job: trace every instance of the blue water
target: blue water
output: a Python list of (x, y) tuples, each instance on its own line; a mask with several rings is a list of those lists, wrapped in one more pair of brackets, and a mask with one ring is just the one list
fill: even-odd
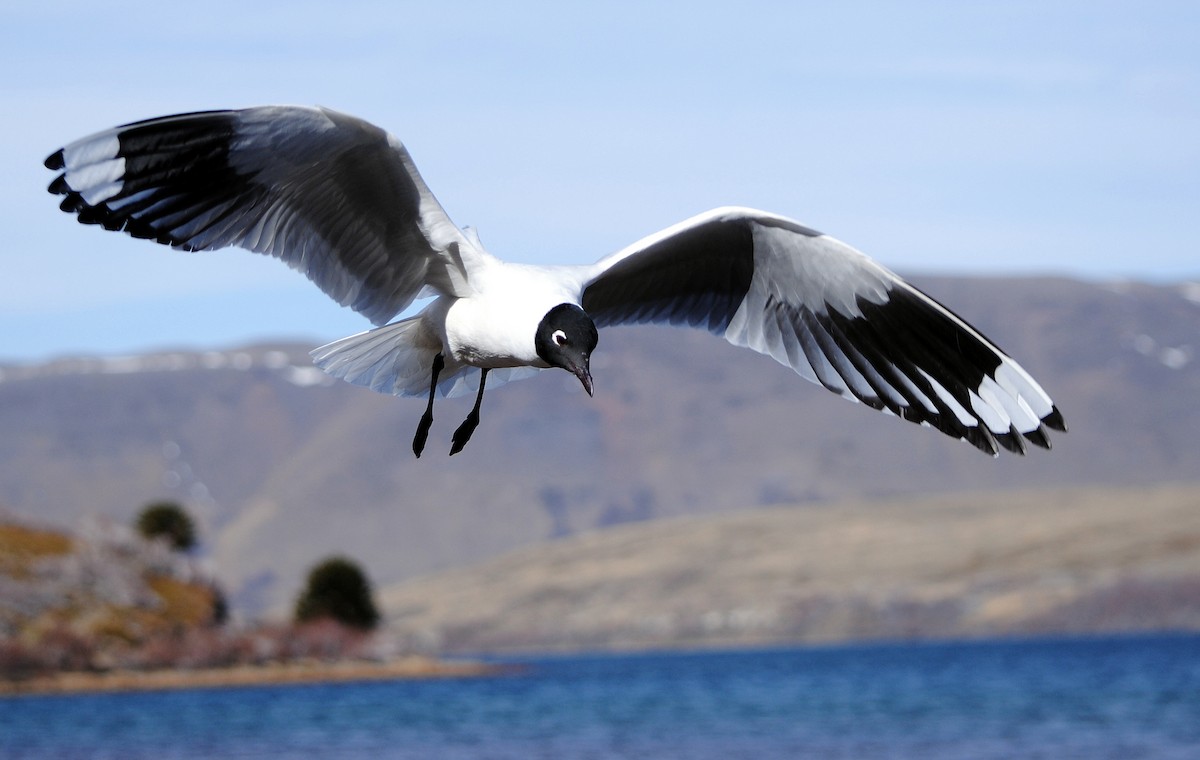
[(528, 660), (530, 667), (512, 675), (456, 680), (209, 689), (170, 692), (0, 699), (0, 758), (121, 758), (260, 758), (359, 759), (418, 758), (607, 759), (614, 758), (705, 760), (796, 758), (1054, 758), (1161, 758), (1200, 759), (1200, 636), (1179, 636), (945, 644), (828, 647), (756, 651), (554, 657)]

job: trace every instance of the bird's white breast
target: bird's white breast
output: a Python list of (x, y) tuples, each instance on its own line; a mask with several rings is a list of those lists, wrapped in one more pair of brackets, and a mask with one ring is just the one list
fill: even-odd
[(579, 285), (570, 279), (557, 276), (552, 268), (497, 262), (471, 284), (476, 287), (476, 295), (454, 300), (446, 313), (444, 340), (450, 352), (458, 360), (477, 367), (492, 368), (523, 366), (548, 367), (535, 350), (535, 336), (541, 320), (550, 309), (562, 303), (579, 303)]

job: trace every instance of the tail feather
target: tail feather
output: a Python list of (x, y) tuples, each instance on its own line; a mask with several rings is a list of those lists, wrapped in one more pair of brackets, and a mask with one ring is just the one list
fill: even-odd
[[(428, 332), (420, 315), (334, 341), (310, 352), (315, 365), (334, 377), (383, 393), (400, 396), (421, 396), (428, 393), (431, 370), (434, 358), (440, 350), (440, 342)], [(443, 376), (448, 377), (464, 370), (463, 365), (448, 360)]]
[[(419, 397), (427, 395), (434, 357), (442, 350), (440, 341), (420, 315), (338, 340), (320, 347), (310, 353), (315, 365), (334, 377), (390, 395)], [(445, 356), (445, 364), (439, 379), (438, 394), (444, 397), (458, 396), (478, 391), (480, 370)], [(539, 370), (529, 367), (492, 369), (488, 377), (488, 388), (536, 374)]]

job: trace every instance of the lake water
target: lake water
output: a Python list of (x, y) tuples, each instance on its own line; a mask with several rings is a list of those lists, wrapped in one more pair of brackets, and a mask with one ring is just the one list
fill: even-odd
[(529, 658), (530, 667), (512, 675), (457, 680), (206, 689), (173, 692), (0, 698), (0, 759), (281, 758), (386, 760), (390, 758), (607, 759), (614, 758), (705, 760), (796, 758), (977, 758), (1200, 759), (1200, 635), (942, 644), (847, 646), (744, 651)]

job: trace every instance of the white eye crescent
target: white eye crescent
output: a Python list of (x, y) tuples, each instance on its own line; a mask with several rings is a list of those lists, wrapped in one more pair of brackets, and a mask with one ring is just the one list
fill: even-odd
[(556, 330), (552, 335), (553, 340), (558, 346), (562, 346), (567, 344), (568, 340), (566, 334), (561, 330)]

